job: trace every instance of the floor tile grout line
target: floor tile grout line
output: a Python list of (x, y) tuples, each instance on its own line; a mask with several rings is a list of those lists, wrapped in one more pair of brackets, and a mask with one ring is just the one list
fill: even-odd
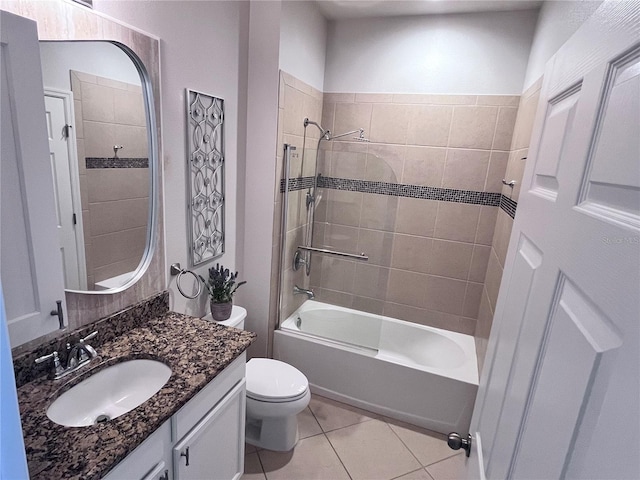
[(263, 476), (264, 476), (266, 480), (268, 480), (266, 472), (260, 455), (258, 450), (256, 450), (257, 457), (262, 470)]
[(421, 466), (421, 468), (405, 473), (396, 477), (394, 477), (390, 480), (396, 480), (402, 478), (403, 476), (418, 472), (419, 471), (423, 471), (432, 478), (430, 474), (426, 471), (424, 466)]
[[(406, 444), (398, 434), (385, 419), (384, 421), (385, 423), (402, 444), (410, 453), (415, 459), (418, 463), (424, 469), (425, 466), (422, 463), (413, 452), (410, 447)], [(410, 473), (412, 472), (407, 472)]]
[(353, 480), (353, 478), (347, 468), (342, 459), (335, 448), (326, 434), (327, 433), (323, 433), (325, 437), (325, 438), (331, 447), (343, 467), (349, 478), (349, 479)]
[(460, 452), (454, 452), (449, 456), (447, 457), (433, 462), (428, 465), (424, 466), (426, 468), (434, 465), (438, 463), (445, 462), (443, 461), (449, 460), (455, 456), (459, 455), (462, 453)]

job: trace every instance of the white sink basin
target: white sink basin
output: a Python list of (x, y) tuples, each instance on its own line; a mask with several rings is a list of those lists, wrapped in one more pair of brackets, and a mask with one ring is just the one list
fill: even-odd
[(87, 426), (115, 418), (128, 412), (145, 402), (163, 387), (171, 376), (171, 369), (162, 362), (144, 359), (138, 359), (119, 363), (99, 371), (62, 394), (48, 408), (47, 415), (52, 421), (61, 425), (74, 427)]

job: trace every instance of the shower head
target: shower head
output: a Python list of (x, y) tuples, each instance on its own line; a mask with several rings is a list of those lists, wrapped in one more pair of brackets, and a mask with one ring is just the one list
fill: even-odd
[(368, 140), (364, 135), (364, 130), (365, 129), (361, 128), (360, 129), (352, 131), (337, 135), (332, 135), (331, 132), (327, 131), (328, 137), (324, 137), (328, 140), (334, 140), (338, 138), (344, 137), (349, 135), (358, 134), (358, 136), (356, 137), (351, 137), (355, 140), (363, 142), (369, 142), (369, 138)]

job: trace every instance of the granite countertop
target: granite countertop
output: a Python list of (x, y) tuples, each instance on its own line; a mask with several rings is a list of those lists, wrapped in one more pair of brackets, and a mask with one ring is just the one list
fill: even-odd
[[(250, 345), (257, 335), (253, 333), (219, 325), (212, 322), (172, 312), (167, 312), (96, 348), (99, 356), (88, 367), (57, 381), (42, 377), (18, 387), (18, 395), (29, 471), (31, 479), (97, 479), (105, 475), (203, 388)], [(82, 427), (67, 427), (56, 424), (47, 418), (46, 411), (52, 400), (99, 369), (133, 358), (157, 359), (165, 363), (172, 369), (171, 377), (161, 390), (137, 408), (104, 424)]]

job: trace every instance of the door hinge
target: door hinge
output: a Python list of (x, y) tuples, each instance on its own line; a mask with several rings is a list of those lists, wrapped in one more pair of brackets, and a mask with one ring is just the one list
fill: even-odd
[(72, 218), (73, 225), (76, 225), (77, 223), (77, 218), (75, 213), (73, 213)]
[(74, 127), (71, 126), (73, 125), (65, 124), (63, 128), (63, 136), (66, 140), (67, 139), (70, 137), (70, 129)]

